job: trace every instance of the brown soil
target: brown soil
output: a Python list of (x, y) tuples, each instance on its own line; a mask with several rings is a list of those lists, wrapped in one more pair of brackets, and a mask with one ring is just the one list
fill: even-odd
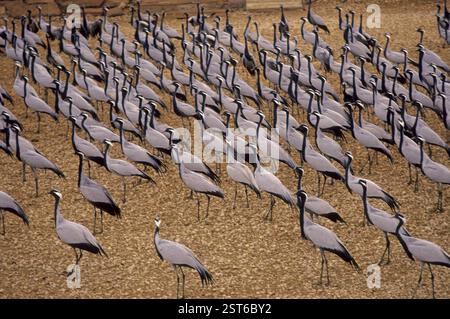
[[(161, 237), (181, 242), (193, 250), (212, 273), (216, 281), (214, 286), (202, 289), (195, 271), (186, 271), (186, 297), (194, 298), (409, 298), (419, 276), (419, 265), (408, 259), (396, 239), (392, 239), (392, 263), (382, 268), (381, 289), (368, 290), (364, 272), (367, 266), (377, 261), (384, 247), (383, 234), (373, 227), (362, 227), (363, 210), (360, 196), (348, 192), (343, 184), (327, 185), (324, 197), (335, 207), (348, 223), (334, 224), (322, 219), (318, 221), (336, 232), (357, 260), (363, 271), (360, 275), (334, 255), (329, 255), (331, 286), (319, 286), (320, 261), (319, 252), (308, 242), (300, 239), (298, 214), (277, 200), (272, 223), (263, 221), (262, 216), (268, 207), (269, 199), (267, 195), (259, 202), (252, 193), (250, 208), (246, 208), (243, 188), (239, 188), (237, 209), (232, 209), (234, 185), (223, 172), (221, 185), (227, 193), (224, 202), (213, 198), (208, 223), (196, 221), (196, 201), (187, 199), (189, 192), (180, 179), (176, 166), (166, 159), (169, 169), (163, 176), (154, 176), (158, 186), (142, 184), (132, 189), (129, 179), (128, 202), (121, 204), (123, 218), (119, 220), (106, 216), (104, 233), (96, 236), (110, 256), (103, 258), (86, 253), (82, 260), (82, 289), (67, 289), (64, 271), (74, 260), (73, 251), (58, 239), (54, 229), (53, 212), (54, 200), (46, 193), (55, 186), (63, 193), (62, 212), (66, 218), (83, 224), (92, 229), (93, 211), (77, 190), (77, 159), (66, 136), (66, 124), (63, 118), (57, 123), (45, 118), (42, 133), (36, 134), (36, 116), (25, 117), (25, 106), (19, 97), (15, 96), (16, 105), (10, 109), (20, 118), (25, 128), (23, 134), (66, 173), (68, 180), (61, 180), (50, 173), (40, 173), (40, 197), (34, 197), (34, 184), (29, 168), (25, 184), (21, 183), (21, 164), (15, 159), (0, 154), (0, 189), (9, 193), (23, 206), (30, 218), (30, 228), (26, 227), (16, 218), (6, 213), (6, 236), (0, 238), (0, 297), (7, 298), (80, 298), (118, 297), (123, 298), (174, 298), (176, 294), (176, 278), (171, 266), (158, 258), (153, 245), (154, 217), (159, 214), (162, 219)], [(415, 236), (433, 241), (445, 249), (450, 250), (449, 190), (444, 191), (444, 213), (436, 213), (437, 186), (422, 176), (418, 194), (407, 183), (408, 166), (397, 150), (392, 149), (396, 161), (392, 166), (381, 156), (371, 175), (367, 176), (397, 198), (401, 204), (401, 210), (407, 217), (408, 230)], [(434, 1), (378, 1), (382, 10), (382, 28), (366, 30), (384, 43), (383, 33), (391, 31), (394, 49), (407, 48), (416, 60), (415, 46), (418, 41), (417, 27), (422, 26), (426, 31), (425, 44), (450, 63), (450, 54), (437, 34)], [(337, 52), (344, 41), (337, 27), (336, 1), (320, 1), (315, 6), (315, 11), (324, 18), (331, 30), (331, 35), (321, 35)], [(95, 166), (93, 177), (108, 188), (119, 202), (122, 195), (121, 179)], [(450, 298), (450, 278), (448, 268), (434, 267), (437, 297)], [(279, 11), (251, 13), (259, 23), (265, 36), (271, 37), (271, 24), (279, 19)], [(1, 85), (12, 93), (12, 62), (1, 55)], [(343, 146), (354, 154), (356, 172), (367, 159), (366, 151), (348, 137), (348, 143)], [(296, 189), (295, 174), (283, 165), (277, 175), (292, 192)], [(427, 110), (426, 121), (442, 136), (448, 139), (449, 135), (436, 115)], [(292, 34), (299, 36), (299, 19), (306, 11), (296, 10), (287, 12)], [(316, 174), (306, 165), (305, 190), (316, 193)], [(232, 21), (241, 35), (248, 12), (232, 12)], [(448, 166), (450, 162), (444, 151), (433, 147), (433, 159)], [(162, 119), (174, 127), (181, 127), (181, 121), (170, 112), (164, 112)], [(354, 9), (357, 13), (365, 12), (366, 5), (350, 1), (343, 5), (344, 10)], [(423, 289), (418, 292), (419, 297), (431, 297), (431, 286), (427, 272)], [(127, 17), (117, 18), (123, 31), (131, 35)], [(173, 15), (166, 21), (179, 30), (181, 22)], [(328, 75), (331, 82), (338, 89), (337, 75)], [(121, 157), (119, 146), (114, 146), (112, 156)], [(310, 46), (300, 43), (303, 53), (310, 53)], [(370, 201), (379, 208), (388, 207), (379, 201)], [(243, 77), (254, 84), (253, 80), (241, 69)], [(202, 196), (202, 210), (206, 208), (206, 200)], [(161, 93), (170, 104), (169, 95)], [(295, 161), (299, 162), (298, 154), (294, 154)], [(177, 40), (178, 57), (181, 51)], [(298, 120), (305, 122), (302, 114)]]

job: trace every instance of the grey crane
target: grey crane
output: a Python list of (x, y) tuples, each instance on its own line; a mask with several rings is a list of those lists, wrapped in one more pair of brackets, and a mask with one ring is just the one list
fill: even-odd
[(83, 169), (83, 164), (84, 154), (81, 152), (75, 152), (79, 157), (78, 183), (78, 187), (82, 195), (94, 208), (94, 220), (93, 233), (96, 234), (97, 209), (100, 209), (101, 229), (99, 233), (103, 233), (103, 212), (107, 213), (118, 218), (122, 217), (121, 216), (121, 211), (120, 207), (116, 204), (113, 198), (106, 188), (97, 182), (91, 179), (84, 174)]
[(108, 256), (100, 244), (91, 232), (85, 226), (65, 219), (62, 215), (60, 209), (60, 203), (62, 195), (58, 190), (53, 189), (49, 192), (55, 199), (54, 215), (56, 232), (60, 240), (64, 243), (73, 248), (76, 256), (76, 264), (78, 265), (83, 255), (83, 250), (95, 254), (102, 256)]
[(23, 223), (29, 226), (29, 220), (27, 215), (23, 209), (15, 199), (13, 198), (8, 194), (2, 191), (0, 191), (0, 218), (2, 225), (2, 231), (0, 234), (5, 235), (6, 233), (4, 217), (4, 215), (3, 211), (6, 211), (11, 213), (17, 216), (22, 219)]
[[(77, 152), (81, 152), (88, 160), (96, 163), (101, 166), (105, 165), (104, 157), (100, 150), (96, 146), (90, 142), (80, 137), (76, 134), (76, 119), (73, 115), (69, 118), (72, 123), (72, 136), (71, 140), (73, 149)], [(89, 172), (90, 176), (90, 162), (88, 162)]]
[(405, 221), (405, 217), (397, 212), (396, 217), (399, 221), (396, 230), (396, 234), (408, 257), (414, 261), (419, 261), (421, 266), (418, 283), (413, 295), (414, 297), (418, 289), (422, 284), (422, 276), (424, 265), (427, 264), (431, 274), (432, 294), (433, 298), (435, 298), (435, 294), (434, 275), (432, 271), (431, 265), (437, 265), (450, 268), (450, 255), (442, 248), (436, 244), (426, 240), (406, 235), (400, 231)]
[(35, 184), (36, 198), (38, 195), (38, 180), (37, 169), (50, 170), (59, 176), (57, 177), (65, 178), (64, 173), (52, 162), (48, 159), (42, 154), (33, 148), (21, 148), (21, 144), (19, 141), (19, 137), (20, 127), (13, 125), (11, 129), (15, 132), (16, 142), (15, 147), (16, 155), (17, 159), (25, 165), (27, 165), (31, 167), (35, 180)]
[(321, 17), (311, 10), (311, 4), (312, 2), (310, 0), (308, 7), (308, 12), (307, 16), (309, 23), (311, 23), (313, 25), (318, 27), (328, 33), (330, 33), (330, 32), (325, 22), (322, 17)]
[(359, 273), (360, 269), (357, 263), (343, 243), (337, 236), (336, 234), (327, 228), (311, 221), (305, 214), (305, 206), (308, 196), (302, 189), (301, 191), (297, 193), (297, 203), (300, 209), (300, 214), (299, 214), (301, 238), (311, 241), (315, 247), (319, 248), (321, 256), (321, 271), (319, 284), (322, 285), (323, 269), (325, 264), (327, 276), (327, 286), (330, 282), (329, 278), (328, 263), (325, 253), (327, 251), (335, 254), (348, 263)]
[[(345, 223), (344, 219), (341, 217), (334, 207), (333, 207), (326, 201), (318, 197), (312, 196), (308, 196), (305, 206), (306, 211), (310, 213), (310, 214), (314, 214), (318, 216), (324, 217), (334, 222), (338, 222), (337, 221)], [(303, 168), (297, 167), (296, 171), (298, 179), (297, 188), (297, 192), (302, 190), (302, 179), (304, 172)]]
[[(450, 148), (447, 144), (434, 130), (430, 128), (428, 124), (420, 118), (420, 113), (422, 110), (422, 104), (419, 102), (414, 104), (417, 109), (416, 114), (416, 118), (412, 130), (415, 136), (421, 136), (425, 140), (427, 144), (431, 145), (435, 145), (442, 148), (446, 151), (448, 156), (450, 157)], [(431, 147), (430, 149), (430, 157), (431, 155)]]
[(233, 209), (237, 208), (236, 207), (237, 189), (237, 183), (244, 185), (247, 205), (247, 208), (249, 208), (249, 204), (247, 191), (247, 187), (253, 190), (256, 194), (258, 198), (261, 198), (261, 194), (253, 172), (245, 164), (241, 163), (235, 155), (234, 150), (231, 146), (231, 141), (225, 140), (227, 147), (227, 166), (226, 168), (228, 176), (235, 182), (235, 192), (233, 204)]
[(148, 175), (144, 172), (137, 168), (132, 164), (124, 160), (110, 158), (109, 154), (109, 150), (112, 145), (111, 141), (104, 139), (105, 148), (104, 153), (105, 165), (108, 171), (122, 177), (123, 185), (123, 202), (126, 202), (126, 186), (125, 177), (129, 177), (136, 176), (147, 180), (153, 184), (156, 184), (154, 180)]
[[(317, 172), (318, 188), (318, 195), (323, 194), (326, 182), (327, 177), (337, 180), (342, 181), (344, 180), (344, 178), (336, 167), (324, 156), (318, 152), (313, 149), (308, 140), (308, 127), (302, 123), (299, 128), (304, 135), (301, 155), (304, 161), (310, 166)], [(323, 187), (321, 192), (320, 185), (320, 174), (324, 175)]]
[[(205, 220), (207, 219), (209, 212), (210, 200), (210, 196), (218, 197), (223, 199), (225, 194), (223, 190), (219, 186), (215, 184), (209, 179), (205, 176), (201, 174), (191, 170), (187, 168), (185, 163), (180, 157), (178, 147), (175, 143), (172, 146), (172, 153), (174, 157), (175, 162), (179, 165), (179, 171), (180, 177), (184, 184), (190, 189), (197, 194), (204, 194), (207, 198), (207, 207), (205, 216)], [(201, 197), (197, 196), (197, 213), (198, 221), (200, 221), (200, 198)]]
[[(373, 150), (381, 153), (387, 156), (391, 163), (393, 162), (393, 158), (391, 153), (387, 147), (372, 133), (356, 124), (353, 118), (353, 113), (352, 104), (346, 103), (345, 105), (349, 111), (351, 118), (351, 128), (352, 136), (363, 146), (368, 149), (369, 174), (371, 173), (371, 168), (373, 159), (370, 155), (369, 150)], [(364, 168), (365, 164), (361, 169), (361, 172)], [(358, 101), (357, 104), (361, 104)]]
[(257, 145), (250, 143), (249, 146), (253, 152), (256, 156), (255, 160), (256, 162), (256, 168), (254, 172), (256, 182), (262, 192), (267, 192), (270, 196), (270, 204), (269, 208), (267, 212), (264, 216), (264, 219), (272, 220), (272, 213), (276, 202), (274, 196), (279, 198), (291, 207), (295, 204), (295, 200), (292, 196), (288, 188), (273, 174), (268, 170), (261, 166), (259, 156), (257, 153)]
[(384, 54), (386, 58), (386, 59), (393, 63), (398, 64), (400, 64), (404, 62), (404, 56), (402, 53), (398, 52), (392, 51), (390, 47), (391, 36), (389, 33), (385, 33), (386, 41), (385, 47), (384, 50)]
[(445, 166), (430, 159), (428, 155), (424, 153), (423, 147), (424, 139), (420, 136), (418, 137), (420, 148), (420, 166), (422, 173), (426, 176), (433, 182), (438, 184), (438, 194), (437, 211), (443, 211), (443, 184), (450, 185), (450, 170)]
[[(404, 130), (405, 132), (405, 126), (403, 121), (398, 121), (400, 134), (400, 139), (398, 147), (399, 151), (404, 158), (408, 161), (409, 175), (409, 180), (408, 184), (412, 184), (411, 165), (415, 165), (416, 174), (414, 190), (416, 193), (418, 190), (418, 169), (421, 165), (420, 154), (420, 146), (415, 143), (412, 139), (405, 135)], [(392, 130), (393, 134), (395, 134), (396, 127), (393, 121)]]
[(130, 142), (125, 139), (123, 126), (125, 121), (119, 117), (114, 120), (118, 123), (120, 132), (120, 143), (122, 151), (127, 158), (128, 159), (136, 163), (142, 164), (146, 167), (149, 166), (153, 168), (156, 172), (161, 173), (165, 171), (165, 166), (161, 159), (154, 155), (150, 154), (147, 150), (140, 146), (136, 144)]
[[(400, 206), (393, 196), (389, 194), (385, 191), (379, 186), (373, 182), (367, 179), (361, 179), (366, 182), (367, 188), (367, 196), (370, 198), (377, 198), (382, 200), (388, 204), (390, 208), (394, 211)], [(360, 178), (355, 176), (351, 173), (351, 169), (353, 158), (352, 154), (349, 152), (344, 153), (347, 157), (347, 165), (345, 173), (345, 183), (348, 189), (351, 193), (354, 192), (362, 196), (363, 192), (362, 186), (359, 182)]]
[(28, 87), (27, 82), (28, 84), (28, 79), (25, 75), (23, 78), (24, 80), (24, 84), (23, 89), (24, 95), (23, 97), (25, 105), (29, 108), (36, 112), (38, 120), (38, 126), (37, 131), (39, 134), (40, 130), (40, 113), (48, 114), (49, 115), (56, 121), (58, 120), (57, 114), (55, 112), (52, 108), (39, 97), (37, 95), (29, 94), (28, 93), (27, 89)]
[[(385, 264), (386, 265), (390, 263), (390, 245), (389, 234), (396, 235), (396, 229), (399, 222), (395, 216), (391, 215), (386, 212), (371, 205), (368, 200), (367, 193), (367, 184), (365, 180), (358, 180), (363, 189), (363, 193), (362, 197), (364, 209), (364, 215), (368, 223), (373, 225), (384, 233), (386, 244), (385, 249), (379, 261), (378, 260), (378, 265), (381, 265), (384, 259), (386, 252), (387, 254), (387, 260)], [(410, 236), (407, 230), (403, 227), (399, 230), (407, 236)]]
[(320, 128), (320, 118), (323, 116), (315, 110), (313, 113), (317, 118), (315, 125), (315, 139), (316, 145), (321, 152), (326, 156), (336, 161), (340, 164), (345, 168), (346, 164), (346, 158), (342, 149), (341, 145), (334, 140), (325, 135)]
[(158, 215), (154, 220), (155, 222), (154, 243), (156, 251), (160, 259), (169, 263), (175, 270), (177, 277), (177, 299), (179, 295), (180, 278), (178, 270), (181, 272), (182, 278), (182, 298), (184, 298), (185, 275), (183, 271), (182, 267), (187, 267), (196, 270), (200, 277), (203, 286), (215, 283), (212, 275), (205, 267), (191, 249), (179, 243), (161, 238), (160, 233), (161, 220)]
[(97, 125), (91, 124), (92, 125), (87, 125), (88, 114), (84, 112), (81, 115), (82, 118), (81, 123), (82, 128), (84, 129), (91, 139), (102, 142), (107, 139), (110, 141), (118, 143), (120, 142), (120, 137), (116, 134), (110, 130), (105, 127), (101, 126), (101, 124)]

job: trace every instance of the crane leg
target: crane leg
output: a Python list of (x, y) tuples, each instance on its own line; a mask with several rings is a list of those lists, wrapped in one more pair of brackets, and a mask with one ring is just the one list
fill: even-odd
[(328, 177), (324, 176), (324, 179), (322, 187), (321, 196), (325, 195), (324, 194), (324, 191), (326, 183), (327, 178)]
[(100, 233), (103, 233), (103, 212), (104, 211), (100, 210), (100, 222), (101, 228)]
[(185, 297), (184, 293), (185, 281), (185, 275), (183, 270), (181, 266), (180, 265), (180, 269), (182, 274), (182, 299), (186, 298)]
[(385, 256), (386, 252), (388, 253), (387, 262), (384, 264), (386, 265), (390, 263), (390, 241), (388, 236), (387, 233), (384, 233), (385, 237), (386, 243), (385, 249), (378, 263), (378, 265), (380, 265), (381, 266)]
[(91, 167), (90, 160), (88, 160), (88, 175), (90, 179), (91, 177)]
[(320, 194), (320, 175), (318, 171), (317, 173), (317, 195), (319, 198)]
[(177, 299), (179, 299), (179, 287), (180, 281), (179, 274), (177, 270), (177, 266), (174, 266), (174, 269), (176, 273), (177, 279)]
[(437, 210), (438, 212), (442, 212), (443, 210), (443, 202), (442, 204), (443, 198), (443, 194), (442, 185), (440, 182), (438, 185), (438, 197)]
[(22, 178), (23, 184), (26, 180), (26, 164), (24, 163), (22, 163)]
[(319, 285), (322, 285), (323, 270), (324, 266), (324, 253), (322, 249), (320, 249), (321, 261), (321, 270), (319, 282)]
[(430, 272), (431, 277), (432, 293), (432, 297), (433, 299), (437, 298), (435, 296), (435, 290), (434, 279), (434, 275), (432, 271), (432, 269), (430, 264), (428, 264), (428, 265)]
[(419, 277), (417, 285), (413, 293), (412, 298), (413, 300), (415, 296), (418, 289), (421, 287), (422, 283), (422, 276), (424, 264), (425, 263), (421, 262), (421, 265)]
[(40, 113), (38, 112), (36, 112), (37, 116), (38, 123), (37, 130), (38, 135), (40, 132), (40, 124), (41, 120)]
[(36, 171), (33, 167), (32, 170), (34, 176), (35, 182), (35, 196), (38, 197), (39, 195), (38, 179), (38, 176)]
[(272, 221), (272, 217), (273, 209), (275, 205), (276, 201), (275, 203), (275, 199), (271, 194), (271, 200), (269, 212), (270, 214), (269, 220)]
[(206, 195), (207, 199), (207, 208), (205, 218), (205, 222), (208, 217), (209, 213), (210, 200), (210, 196), (208, 195)]
[(233, 209), (237, 208), (236, 207), (237, 190), (237, 184), (235, 184), (235, 192), (234, 196)]
[(409, 185), (412, 184), (413, 181), (412, 180), (411, 168), (411, 164), (409, 162), (408, 164), (409, 180), (407, 184)]
[(325, 262), (325, 266), (327, 277), (327, 285), (326, 283), (327, 287), (330, 283), (329, 272), (328, 266), (328, 263), (325, 253), (323, 253), (324, 260)]
[(94, 207), (94, 219), (93, 232), (94, 236), (96, 233), (96, 222), (97, 214), (95, 206)]
[(198, 218), (198, 222), (200, 222), (200, 198), (198, 194), (197, 195), (197, 208)]
[(74, 249), (73, 247), (74, 253), (75, 251), (76, 260), (75, 261), (77, 265), (78, 263), (78, 254), (75, 247)]
[(3, 237), (4, 235), (5, 237), (6, 233), (4, 221), (4, 216), (2, 211), (0, 211), (0, 217), (2, 224), (2, 232), (0, 233)]
[(244, 186), (246, 198), (247, 208), (249, 208), (249, 203), (248, 196), (247, 187), (245, 184)]
[(415, 183), (414, 192), (418, 192), (419, 188), (419, 171), (417, 167), (416, 168), (416, 174)]
[(126, 201), (126, 182), (124, 177), (122, 178), (123, 182), (123, 203), (127, 202)]

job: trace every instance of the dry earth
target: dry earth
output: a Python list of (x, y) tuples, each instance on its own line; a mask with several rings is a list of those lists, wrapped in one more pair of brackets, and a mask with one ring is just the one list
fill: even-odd
[[(18, 219), (6, 213), (6, 236), (0, 238), (0, 297), (5, 298), (94, 298), (107, 297), (130, 298), (175, 298), (176, 278), (171, 266), (159, 259), (153, 246), (154, 218), (158, 213), (162, 219), (161, 237), (182, 242), (193, 250), (213, 274), (216, 281), (214, 286), (202, 290), (196, 272), (187, 271), (186, 297), (194, 298), (409, 298), (419, 275), (419, 265), (408, 259), (397, 241), (392, 239), (392, 263), (382, 268), (381, 289), (368, 289), (364, 272), (367, 266), (377, 261), (384, 247), (384, 235), (373, 227), (362, 227), (362, 202), (358, 195), (350, 194), (343, 184), (328, 185), (324, 196), (346, 220), (347, 224), (333, 224), (323, 219), (319, 222), (335, 231), (347, 246), (362, 268), (364, 273), (358, 274), (334, 255), (329, 257), (331, 285), (327, 287), (317, 285), (320, 268), (319, 252), (308, 242), (300, 239), (298, 216), (284, 204), (277, 202), (272, 223), (263, 221), (262, 216), (270, 201), (266, 194), (260, 202), (252, 193), (250, 208), (246, 208), (243, 188), (239, 188), (237, 209), (232, 209), (234, 184), (222, 173), (222, 186), (227, 194), (224, 202), (213, 198), (208, 223), (196, 221), (196, 201), (187, 199), (189, 192), (180, 179), (176, 167), (166, 158), (169, 169), (163, 176), (154, 176), (158, 186), (139, 185), (129, 191), (127, 203), (120, 203), (124, 217), (118, 220), (105, 216), (105, 232), (97, 237), (110, 256), (106, 259), (86, 253), (82, 260), (82, 288), (69, 290), (63, 272), (74, 259), (73, 251), (58, 240), (54, 229), (53, 212), (54, 200), (47, 193), (53, 186), (62, 190), (62, 213), (67, 218), (92, 228), (93, 218), (92, 209), (77, 190), (77, 159), (66, 136), (66, 124), (63, 118), (57, 123), (45, 118), (42, 133), (36, 134), (36, 116), (25, 117), (25, 108), (21, 99), (14, 95), (16, 105), (10, 109), (20, 118), (25, 128), (24, 135), (66, 172), (67, 180), (60, 180), (50, 173), (40, 173), (41, 196), (34, 197), (34, 184), (30, 170), (25, 184), (21, 183), (21, 163), (0, 153), (0, 189), (15, 197), (30, 216), (30, 228), (25, 227)], [(436, 186), (422, 176), (418, 194), (407, 183), (407, 164), (397, 151), (392, 148), (396, 162), (392, 166), (382, 156), (369, 177), (397, 198), (401, 204), (401, 210), (407, 217), (408, 228), (415, 236), (430, 240), (450, 251), (450, 191), (446, 190), (444, 196), (445, 212), (436, 214), (435, 207), (437, 195)], [(383, 33), (390, 31), (394, 49), (407, 48), (416, 60), (417, 27), (422, 26), (426, 29), (425, 45), (450, 63), (450, 55), (437, 35), (434, 1), (371, 1), (382, 6), (382, 28), (366, 30), (384, 43)], [(337, 1), (318, 1), (315, 11), (324, 18), (331, 30), (331, 35), (321, 35), (338, 52), (344, 40), (337, 26)], [(121, 180), (96, 166), (93, 177), (106, 186), (118, 201), (122, 197)], [(450, 298), (450, 270), (435, 266), (437, 297)], [(278, 11), (252, 13), (253, 19), (260, 23), (263, 34), (271, 38), (271, 24), (279, 19)], [(0, 84), (12, 93), (13, 63), (1, 54)], [(366, 152), (349, 137), (344, 149), (353, 151), (357, 171), (366, 160)], [(296, 189), (295, 174), (283, 165), (277, 175), (292, 192)], [(286, 12), (293, 34), (299, 36), (299, 19), (306, 11), (296, 10)], [(434, 113), (427, 111), (427, 122), (442, 136), (448, 139), (449, 135)], [(316, 190), (316, 174), (306, 166), (305, 189), (313, 194)], [(248, 12), (232, 12), (231, 19), (241, 35)], [(349, 1), (341, 6), (346, 10), (352, 9), (359, 13), (365, 11), (367, 3)], [(433, 147), (434, 160), (449, 166), (450, 162), (444, 151)], [(174, 127), (181, 127), (181, 122), (170, 110), (161, 118)], [(167, 22), (180, 31), (180, 14), (169, 13)], [(418, 293), (419, 297), (431, 297), (429, 276), (426, 272), (424, 288)], [(126, 34), (132, 36), (127, 16), (116, 19)], [(330, 74), (329, 81), (338, 89), (338, 77)], [(304, 54), (310, 52), (310, 47), (301, 42), (300, 46)], [(241, 68), (240, 73), (251, 83), (256, 83)], [(388, 209), (381, 201), (371, 201), (375, 206)], [(119, 147), (115, 146), (112, 154), (121, 157)], [(166, 102), (170, 103), (169, 95), (161, 93)], [(202, 197), (202, 210), (207, 202)], [(177, 40), (178, 58), (181, 51)], [(295, 161), (299, 162), (298, 154), (294, 154)], [(305, 122), (302, 114), (298, 120)]]

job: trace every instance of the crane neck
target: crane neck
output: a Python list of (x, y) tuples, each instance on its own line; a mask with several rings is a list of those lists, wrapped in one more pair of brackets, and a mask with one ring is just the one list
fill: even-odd
[(60, 199), (59, 197), (55, 197), (55, 206), (54, 210), (55, 226), (56, 228), (64, 219), (62, 215), (61, 216), (60, 207)]
[(363, 191), (362, 199), (363, 201), (364, 213), (366, 217), (370, 224), (371, 223), (372, 223), (371, 219), (370, 219), (368, 211), (369, 207), (368, 204), (369, 206), (367, 195), (367, 186), (364, 186), (362, 187)]
[(15, 131), (15, 135), (16, 147), (16, 156), (21, 162), (20, 150), (19, 135), (18, 131)]
[(302, 239), (307, 239), (305, 233), (304, 227), (305, 221), (305, 200), (302, 199), (301, 196), (297, 195), (297, 204), (299, 208), (300, 211), (299, 216), (300, 230), (301, 234), (300, 234)]
[(81, 185), (81, 181), (83, 177), (83, 156), (81, 155), (79, 155), (79, 160), (78, 177), (78, 187), (79, 189)]

